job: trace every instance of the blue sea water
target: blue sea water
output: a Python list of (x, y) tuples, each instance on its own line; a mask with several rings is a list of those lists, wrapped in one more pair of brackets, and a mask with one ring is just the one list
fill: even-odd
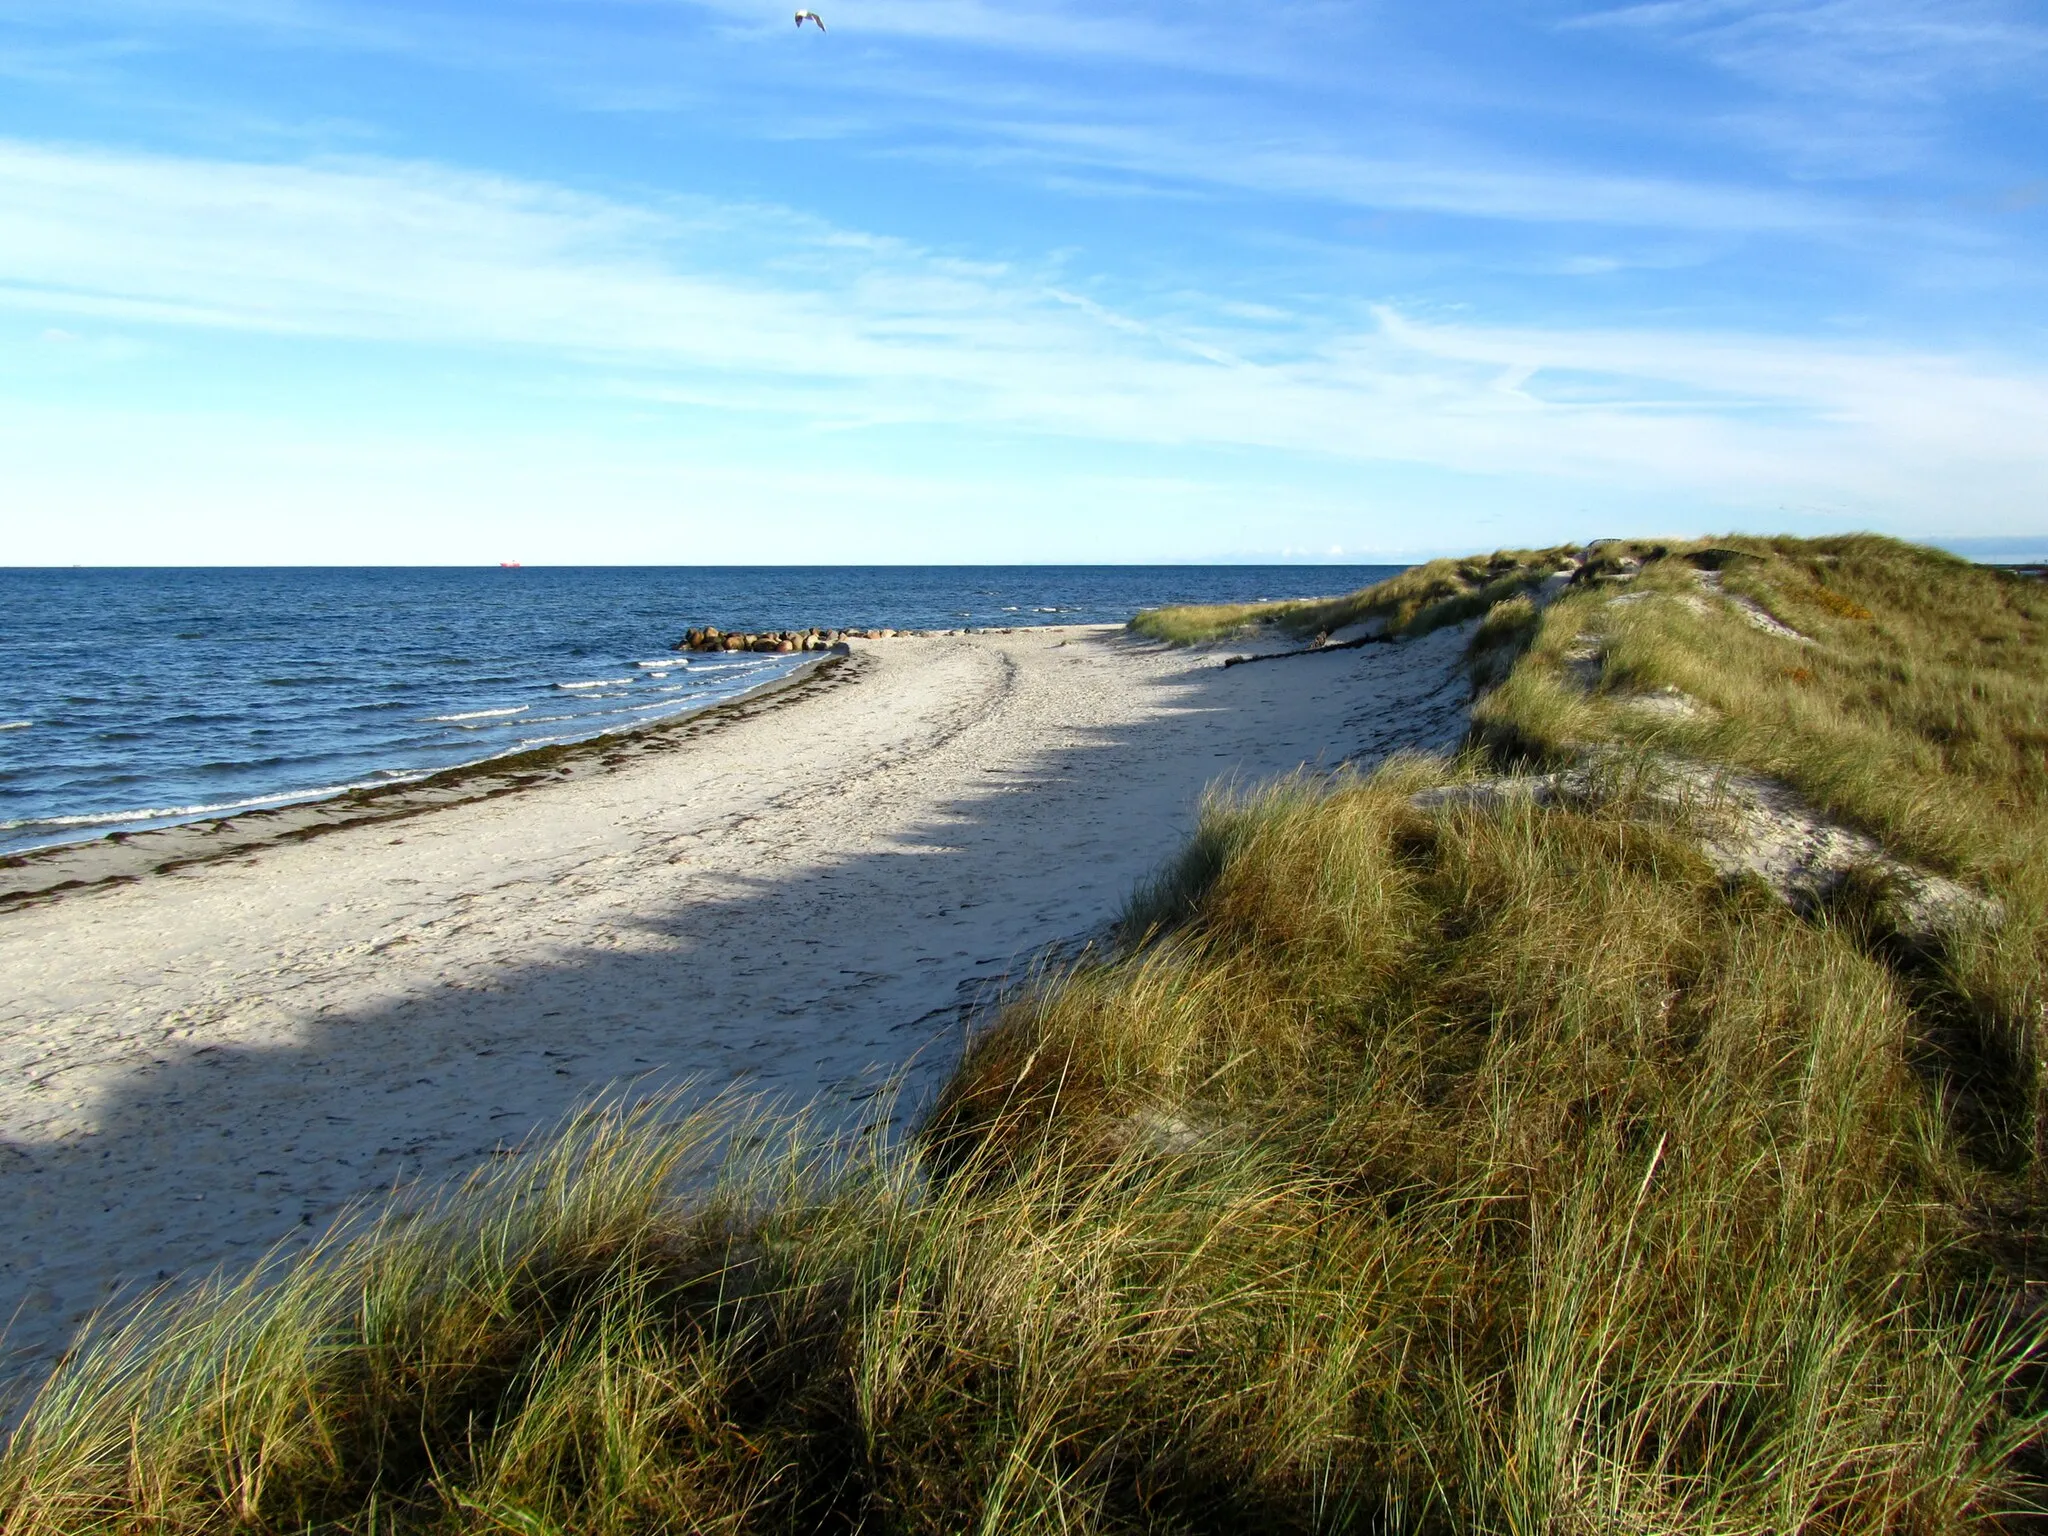
[(1120, 621), (1157, 604), (1295, 597), (1351, 590), (1393, 574), (1397, 567), (683, 567), (484, 569), (0, 569), (0, 854), (396, 782), (529, 747), (574, 740), (703, 708), (788, 672), (801, 658), (677, 656), (668, 648), (693, 624), (748, 630), (818, 626), (922, 629)]

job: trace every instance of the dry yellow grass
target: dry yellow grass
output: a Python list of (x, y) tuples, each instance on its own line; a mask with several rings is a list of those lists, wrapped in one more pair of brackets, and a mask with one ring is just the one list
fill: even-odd
[(1262, 604), (1190, 605), (1145, 611), (1130, 622), (1133, 633), (1181, 645), (1225, 638), (1264, 627), (1301, 638), (1376, 618), (1389, 634), (1417, 635), (1485, 613), (1492, 605), (1535, 586), (1558, 569), (1574, 551), (1559, 547), (1540, 551), (1500, 551), (1490, 556), (1430, 561), (1359, 592), (1322, 601), (1296, 601)]
[[(2030, 910), (1979, 953), (1904, 954), (1855, 911), (1801, 917), (1757, 887), (1725, 885), (1678, 826), (1646, 824), (1626, 807), (1417, 806), (1415, 791), (1499, 764), (1397, 761), (1369, 778), (1287, 782), (1211, 803), (1187, 854), (1132, 900), (1128, 950), (1013, 1003), (981, 1036), (916, 1140), (847, 1157), (729, 1110), (678, 1118), (667, 1104), (587, 1117), (530, 1158), (267, 1278), (147, 1312), (60, 1371), (0, 1459), (0, 1533), (874, 1531), (1929, 1533), (2008, 1531), (2039, 1510), (2043, 1315), (2029, 1286), (2037, 1118), (2025, 1021), (2009, 1017), (2004, 1058), (1954, 1048), (2037, 982)], [(1802, 647), (1676, 600), (1697, 588), (1675, 556), (1650, 562), (1635, 587), (1669, 597), (1612, 607), (1613, 587), (1494, 611), (1479, 652), (1505, 681), (1485, 701), (1485, 726), (1501, 755), (1567, 756), (1599, 742), (1710, 752), (1784, 774), (1901, 847), (2020, 900), (2040, 812), (2025, 754), (2039, 672), (2036, 593), (1893, 546), (1773, 546), (1722, 576), (1821, 643)], [(1668, 682), (1713, 703), (1715, 718), (1644, 725), (1621, 700)], [(1956, 1105), (1998, 1090), (2013, 1134), (1987, 1139)], [(1590, 693), (1562, 659), (1589, 626), (1607, 647)], [(1932, 773), (1961, 808), (1911, 813)], [(1958, 593), (1980, 610), (1944, 626)]]
[[(1574, 591), (1544, 614), (1526, 656), (1474, 712), (1478, 731), (1498, 757), (1562, 761), (1604, 744), (1738, 766), (1791, 784), (1821, 810), (1873, 835), (1904, 860), (1957, 877), (1998, 899), (2007, 920), (1995, 930), (1959, 933), (1935, 952), (1896, 957), (1904, 979), (1945, 1023), (1927, 1049), (1945, 1060), (1961, 1105), (2010, 1171), (2041, 1166), (2044, 1076), (2040, 1066), (2048, 963), (2048, 585), (1890, 540), (1861, 536), (1815, 541), (1734, 539), (1672, 549), (1625, 587)], [(1805, 640), (1765, 631), (1701, 587), (1697, 571), (1713, 565), (1725, 590), (1777, 619)], [(1632, 701), (1668, 688), (1701, 706), (1692, 718), (1642, 712)], [(1567, 654), (1592, 642), (1599, 654), (1590, 690), (1576, 678)], [(2026, 1197), (2030, 1208), (2048, 1192), (2037, 1184)]]

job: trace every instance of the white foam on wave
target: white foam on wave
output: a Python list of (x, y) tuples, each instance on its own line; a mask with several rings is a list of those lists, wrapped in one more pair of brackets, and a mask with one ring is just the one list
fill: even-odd
[[(424, 778), (434, 772), (471, 767), (533, 748), (590, 739), (581, 733), (521, 738), (516, 745), (481, 759), (436, 768), (376, 770), (372, 779), (220, 802), (139, 808), (107, 813), (0, 820), (0, 833), (45, 828), (61, 842), (74, 841), (61, 834), (126, 824), (139, 830), (153, 823), (182, 822), (323, 800), (361, 789), (378, 788)], [(749, 690), (738, 677), (714, 682), (707, 674), (730, 672), (772, 673), (783, 658), (749, 658), (695, 666), (696, 681), (670, 684), (655, 691), (666, 694), (689, 691), (695, 699), (664, 699), (651, 704), (577, 714), (533, 716), (526, 713), (533, 705), (431, 718), (435, 724), (524, 716), (516, 724), (528, 727), (553, 723), (594, 722), (605, 717), (657, 710), (676, 712), (701, 702), (707, 705)], [(621, 686), (635, 681), (631, 677), (555, 684), (557, 688), (578, 690)], [(632, 696), (624, 691), (611, 695), (579, 693), (577, 703)], [(0, 730), (29, 728), (34, 721), (0, 722)]]
[(354, 789), (371, 787), (366, 783), (352, 783), (220, 803), (136, 809), (110, 813), (0, 821), (0, 832), (34, 827), (73, 828), (198, 817), (263, 807), (278, 806), (342, 794)]
[(685, 660), (674, 657), (657, 660), (645, 660), (637, 662), (637, 666), (643, 669), (667, 669), (687, 667), (689, 663)]
[(433, 717), (427, 717), (429, 723), (457, 723), (467, 721), (505, 717), (523, 713), (532, 706), (523, 705), (509, 708), (466, 712)]

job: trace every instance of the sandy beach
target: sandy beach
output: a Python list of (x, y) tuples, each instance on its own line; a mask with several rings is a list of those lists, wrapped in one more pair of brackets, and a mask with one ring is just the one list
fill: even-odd
[(15, 1371), (34, 1372), (108, 1299), (317, 1233), (350, 1202), (411, 1181), (453, 1178), (614, 1084), (692, 1082), (705, 1094), (733, 1086), (846, 1108), (912, 1061), (912, 1095), (950, 1064), (976, 1002), (1034, 956), (1099, 935), (1132, 885), (1177, 849), (1206, 785), (1450, 744), (1464, 727), (1461, 633), (1225, 669), (1223, 651), (1160, 649), (1105, 629), (1051, 628), (858, 644), (847, 663), (777, 701), (514, 785), (308, 836), (205, 831), (221, 852), (191, 861), (133, 856), (136, 878), (47, 894), (0, 912), (0, 1172), (11, 1217), (0, 1262), (0, 1310)]

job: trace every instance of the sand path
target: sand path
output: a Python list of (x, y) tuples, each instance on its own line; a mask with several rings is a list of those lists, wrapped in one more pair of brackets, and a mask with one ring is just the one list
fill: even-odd
[(608, 771), (332, 835), (0, 913), (0, 1183), (9, 1217), (0, 1256), (0, 1311), (15, 1369), (34, 1371), (110, 1294), (256, 1254), (325, 1225), (347, 1202), (409, 1180), (455, 1177), (620, 1079), (731, 1084), (847, 1105), (915, 1056), (925, 1088), (955, 1053), (966, 1006), (1034, 950), (1101, 929), (1131, 886), (1178, 847), (1204, 785), (1453, 740), (1465, 700), (1450, 671), (1457, 636), (1223, 670), (1212, 656), (1136, 645), (1110, 631), (1050, 629), (864, 645), (848, 680)]

